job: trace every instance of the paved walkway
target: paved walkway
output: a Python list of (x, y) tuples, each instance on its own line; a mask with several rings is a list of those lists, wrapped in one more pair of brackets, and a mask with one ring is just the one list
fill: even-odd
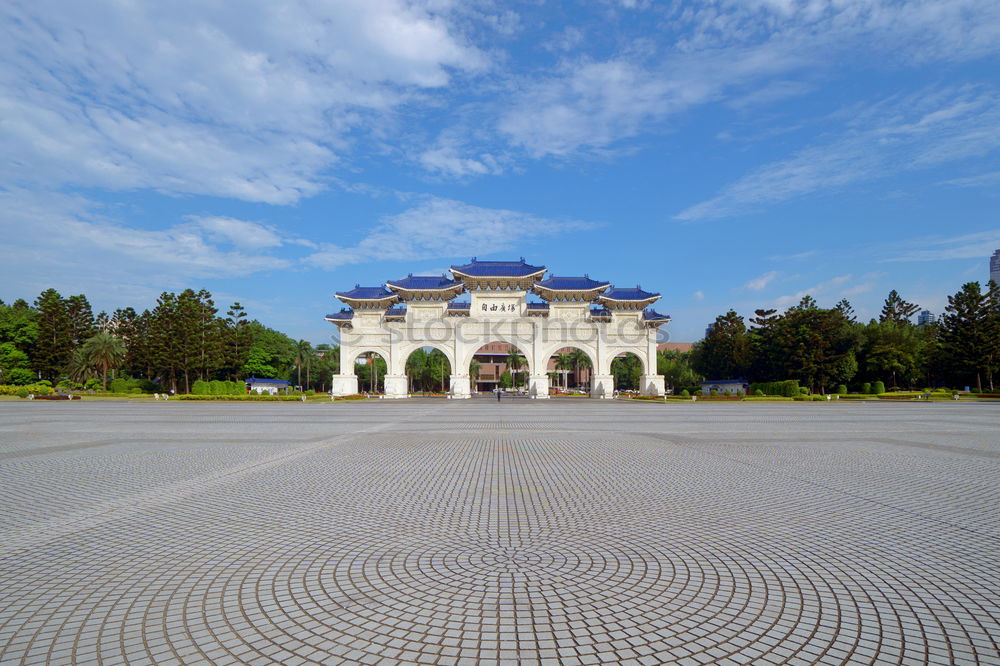
[(0, 663), (363, 663), (367, 664), (1000, 663), (1000, 407), (972, 404), (651, 404), (570, 400), (536, 401), (411, 401), (402, 402), (245, 404), (0, 402)]

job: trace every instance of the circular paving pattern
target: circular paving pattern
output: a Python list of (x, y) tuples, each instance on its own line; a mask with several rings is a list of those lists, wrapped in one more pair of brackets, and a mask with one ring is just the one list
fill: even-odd
[[(188, 462), (224, 460), (222, 468), (177, 482), (183, 466), (159, 476), (154, 467), (167, 453), (105, 450), (90, 443), (64, 458), (18, 456), (8, 465), (26, 489), (33, 466), (91, 497), (113, 480), (128, 499), (46, 516), (54, 537), (0, 550), (0, 662), (5, 663), (501, 664), (998, 663), (1000, 527), (993, 512), (1000, 458), (983, 449), (915, 442), (877, 444), (860, 436), (833, 451), (798, 432), (784, 444), (739, 441), (738, 422), (727, 439), (658, 431), (623, 433), (552, 428), (560, 413), (552, 409), (539, 432), (513, 421), (475, 436), (448, 429), (413, 431), (405, 421), (369, 432), (252, 451), (232, 442), (232, 418), (225, 421), (225, 443), (200, 444)], [(137, 480), (155, 478), (164, 483), (136, 493)], [(102, 478), (91, 471), (104, 462), (115, 472)], [(477, 415), (474, 406), (456, 406), (468, 419)], [(779, 438), (789, 425), (771, 423)], [(55, 496), (47, 506), (69, 505)], [(31, 506), (18, 507), (27, 521)]]

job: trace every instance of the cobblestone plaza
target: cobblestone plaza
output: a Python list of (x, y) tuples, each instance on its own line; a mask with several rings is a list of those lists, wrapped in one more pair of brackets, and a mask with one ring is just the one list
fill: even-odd
[(757, 663), (1000, 663), (1000, 408), (982, 404), (856, 403), (663, 404), (567, 400), (372, 401), (352, 403), (0, 402), (0, 663), (564, 664)]

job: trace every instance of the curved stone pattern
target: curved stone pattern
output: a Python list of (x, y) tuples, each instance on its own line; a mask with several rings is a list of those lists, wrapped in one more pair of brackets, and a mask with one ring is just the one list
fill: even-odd
[(680, 405), (475, 400), (401, 403), (234, 405), (44, 405), (44, 424), (0, 402), (0, 507), (18, 517), (0, 526), (0, 663), (560, 664), (761, 663), (997, 663), (999, 658), (1000, 518), (995, 510), (1000, 494), (1000, 414), (974, 405)]

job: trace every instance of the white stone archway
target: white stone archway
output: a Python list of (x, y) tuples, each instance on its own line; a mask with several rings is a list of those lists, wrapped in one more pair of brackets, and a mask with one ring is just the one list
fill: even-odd
[[(520, 262), (479, 262), (474, 259), (470, 264), (452, 267), (452, 277), (411, 276), (376, 287), (359, 287), (336, 296), (350, 307), (326, 318), (340, 327), (342, 371), (333, 378), (333, 395), (357, 393), (357, 379), (353, 374), (353, 359), (363, 351), (373, 350), (383, 355), (390, 369), (385, 378), (386, 397), (406, 397), (409, 389), (404, 367), (410, 354), (420, 347), (433, 347), (442, 351), (451, 364), (451, 398), (467, 398), (472, 394), (468, 367), (479, 348), (491, 342), (503, 342), (515, 346), (527, 360), (529, 396), (540, 399), (549, 398), (548, 361), (554, 351), (564, 347), (577, 347), (590, 357), (593, 368), (591, 397), (611, 397), (614, 389), (610, 368), (612, 358), (625, 351), (636, 353), (644, 365), (643, 394), (663, 395), (664, 379), (656, 374), (656, 330), (670, 319), (647, 308), (660, 297), (639, 288), (615, 288), (608, 283), (584, 278), (543, 277), (547, 269)], [(541, 302), (529, 302), (528, 295), (537, 296)], [(469, 301), (454, 300), (467, 293)]]

